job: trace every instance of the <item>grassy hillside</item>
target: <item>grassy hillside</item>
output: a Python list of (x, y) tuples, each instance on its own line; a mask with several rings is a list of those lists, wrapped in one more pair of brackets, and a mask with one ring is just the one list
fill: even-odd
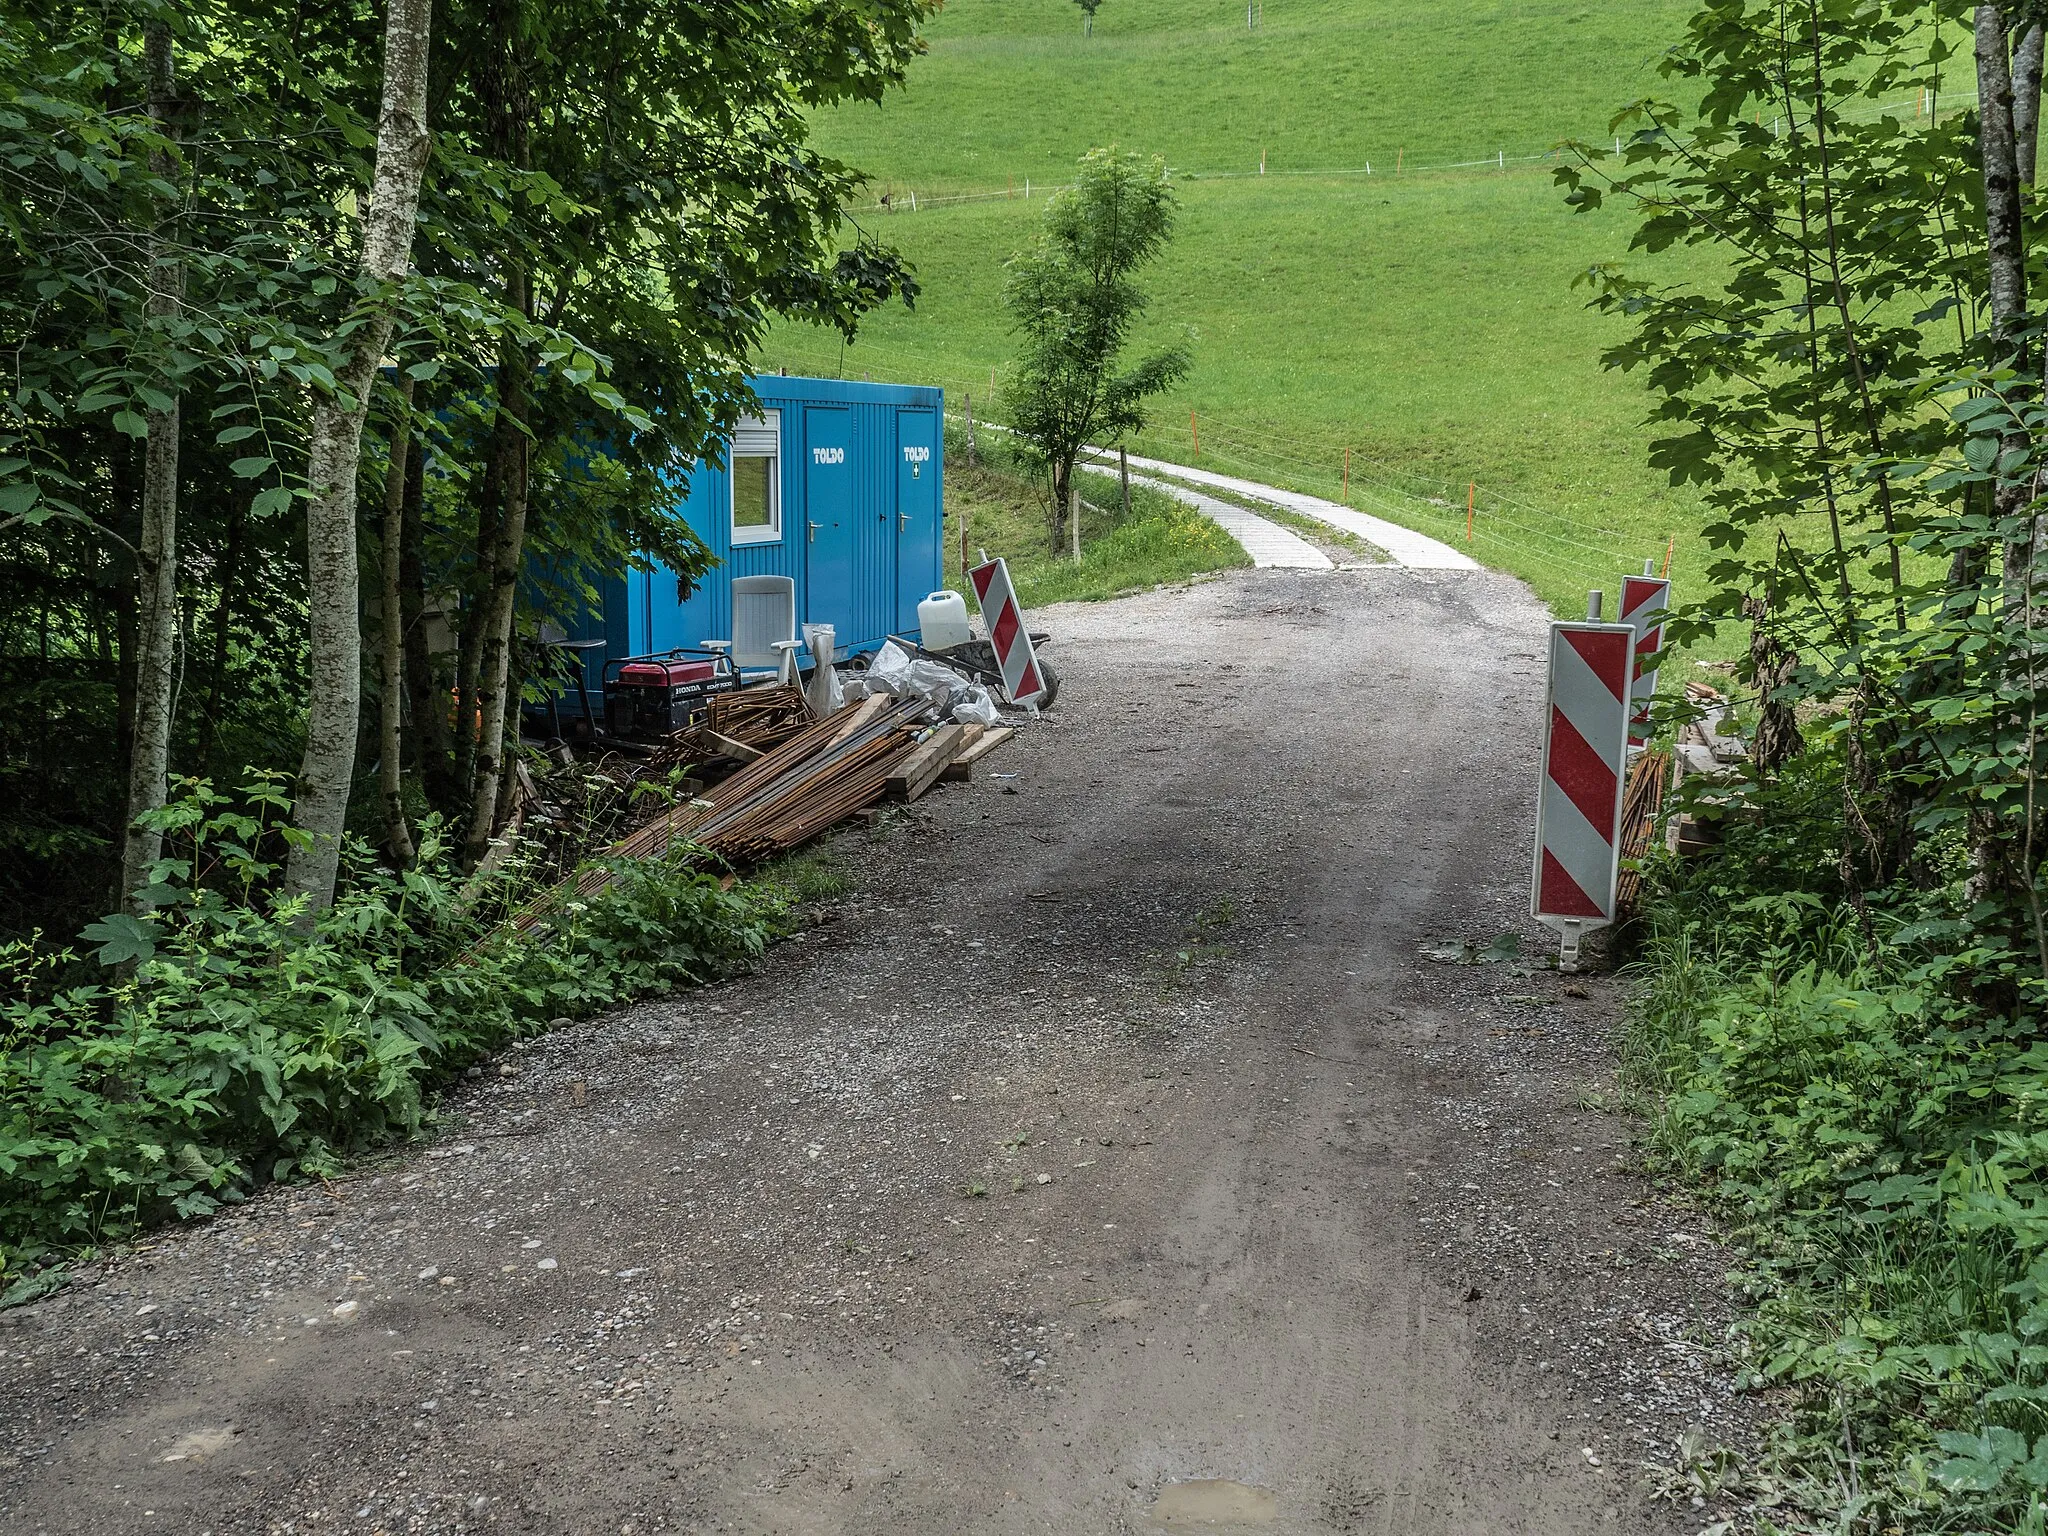
[(827, 146), (878, 175), (880, 185), (937, 193), (1061, 177), (1088, 146), (1112, 142), (1156, 150), (1183, 172), (1256, 171), (1263, 148), (1270, 171), (1361, 169), (1367, 161), (1418, 164), (1540, 152), (1567, 135), (1599, 135), (1617, 103), (1653, 89), (1655, 57), (1675, 38), (1690, 7), (1686, 0), (1478, 0), (1456, 7), (1419, 7), (1386, 0), (1266, 0), (1262, 26), (1248, 31), (1243, 0), (1105, 0), (1089, 39), (1073, 0), (950, 0), (929, 30), (930, 54), (915, 69), (908, 91), (882, 106), (846, 110), (825, 123)]
[[(771, 367), (942, 383), (956, 409), (970, 390), (983, 411), (1012, 347), (998, 303), (1003, 261), (1031, 237), (1047, 187), (1091, 145), (1112, 142), (1165, 155), (1179, 178), (1184, 211), (1177, 243), (1150, 279), (1154, 335), (1194, 331), (1196, 368), (1187, 384), (1159, 406), (1145, 451), (1337, 495), (1350, 448), (1353, 503), (1463, 541), (1468, 486), (1475, 484), (1474, 553), (1526, 576), (1563, 611), (1582, 607), (1584, 589), (1678, 540), (1678, 573), (1691, 561), (1698, 503), (1643, 467), (1645, 398), (1635, 381), (1602, 372), (1596, 358), (1619, 329), (1585, 312), (1572, 275), (1626, 252), (1626, 219), (1569, 215), (1537, 157), (1567, 135), (1599, 136), (1614, 106), (1663, 87), (1654, 60), (1681, 29), (1687, 4), (1645, 0), (1605, 8), (1540, 0), (1470, 5), (1452, 17), (1378, 0), (1267, 0), (1262, 29), (1246, 30), (1243, 3), (1219, 0), (1107, 0), (1088, 40), (1072, 0), (950, 0), (907, 90), (882, 105), (831, 113), (819, 126), (825, 147), (870, 170), (895, 211), (872, 210), (863, 221), (915, 260), (925, 289), (916, 311), (877, 315), (854, 348), (806, 327), (780, 331), (762, 356)], [(1508, 167), (1414, 171), (1500, 152)], [(996, 196), (932, 203), (969, 190)]]

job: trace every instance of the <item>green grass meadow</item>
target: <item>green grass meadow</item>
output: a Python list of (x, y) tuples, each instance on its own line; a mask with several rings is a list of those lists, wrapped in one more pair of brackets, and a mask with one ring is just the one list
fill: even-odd
[[(1243, 5), (1192, 0), (1106, 0), (1091, 41), (1071, 0), (952, 0), (936, 19), (908, 89), (880, 105), (833, 111), (819, 123), (823, 147), (869, 170), (896, 210), (863, 212), (862, 226), (906, 252), (924, 285), (914, 313), (897, 306), (870, 319), (853, 347), (808, 327), (782, 328), (762, 351), (765, 366), (942, 384), (956, 413), (970, 391), (982, 413), (1013, 347), (999, 302), (1004, 260), (1032, 238), (1049, 179), (1101, 142), (1163, 154), (1178, 176), (1183, 212), (1175, 244), (1149, 276), (1149, 341), (1192, 333), (1196, 367), (1134, 449), (1326, 494), (1341, 494), (1348, 448), (1352, 503), (1463, 543), (1468, 486), (1476, 485), (1472, 552), (1529, 579), (1561, 612), (1582, 611), (1584, 592), (1676, 544), (1675, 575), (1698, 563), (1699, 502), (1645, 468), (1647, 399), (1636, 380), (1601, 370), (1597, 358), (1621, 328), (1586, 311), (1573, 275), (1626, 254), (1628, 218), (1569, 214), (1538, 156), (1569, 135), (1600, 136), (1615, 106), (1661, 88), (1654, 61), (1679, 34), (1687, 6), (1651, 0), (1600, 9), (1556, 3), (1480, 4), (1448, 17), (1372, 0), (1267, 0), (1262, 29), (1246, 31)], [(907, 208), (907, 197), (1014, 188), (1018, 195)], [(1502, 151), (1508, 168), (1411, 171)], [(1675, 276), (1695, 258), (1658, 258)]]
[(1020, 601), (1028, 612), (1055, 602), (1102, 600), (1251, 563), (1248, 556), (1217, 524), (1158, 489), (1134, 484), (1129, 515), (1125, 517), (1115, 481), (1092, 475), (1083, 479), (1082, 561), (1078, 564), (1047, 546), (1046, 491), (1001, 441), (983, 434), (977, 463), (968, 465), (963, 431), (948, 429), (945, 523), (946, 583), (979, 607), (959, 565), (964, 521), (967, 548), (1005, 556)]

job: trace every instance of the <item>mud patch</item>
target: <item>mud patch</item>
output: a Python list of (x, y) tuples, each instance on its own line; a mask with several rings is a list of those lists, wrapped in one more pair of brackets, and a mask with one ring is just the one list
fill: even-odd
[(1214, 1530), (1271, 1524), (1278, 1517), (1277, 1503), (1272, 1493), (1264, 1488), (1227, 1479), (1201, 1479), (1167, 1485), (1161, 1492), (1148, 1514), (1148, 1523), (1156, 1529), (1199, 1529)]

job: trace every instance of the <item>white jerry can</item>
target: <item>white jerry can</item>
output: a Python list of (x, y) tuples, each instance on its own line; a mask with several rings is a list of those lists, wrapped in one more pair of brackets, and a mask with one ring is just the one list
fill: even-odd
[(942, 650), (972, 641), (973, 633), (963, 595), (952, 591), (939, 591), (931, 594), (917, 604), (921, 644), (927, 650)]

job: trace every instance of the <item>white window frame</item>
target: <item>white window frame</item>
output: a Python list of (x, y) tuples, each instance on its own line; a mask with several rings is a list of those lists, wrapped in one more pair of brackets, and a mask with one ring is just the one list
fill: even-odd
[[(781, 482), (781, 412), (771, 408), (760, 417), (743, 418), (735, 425), (728, 451), (728, 525), (733, 545), (765, 544), (782, 541), (783, 533)], [(765, 457), (770, 461), (769, 488), (769, 523), (765, 526), (742, 526), (737, 521), (737, 460), (742, 457)]]

